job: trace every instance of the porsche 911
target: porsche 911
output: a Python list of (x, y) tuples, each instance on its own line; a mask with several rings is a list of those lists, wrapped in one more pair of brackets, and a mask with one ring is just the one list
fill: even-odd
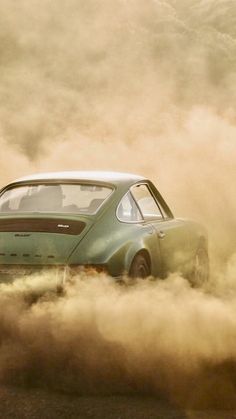
[(38, 174), (21, 178), (5, 186), (0, 192), (0, 280), (8, 281), (21, 275), (27, 275), (46, 269), (68, 270), (74, 272), (90, 268), (106, 273), (116, 279), (126, 275), (133, 278), (157, 277), (164, 278), (172, 272), (179, 272), (194, 284), (201, 284), (208, 279), (208, 248), (206, 230), (199, 224), (188, 219), (175, 218), (167, 203), (152, 182), (144, 177), (132, 174), (109, 172), (68, 172), (70, 171)]

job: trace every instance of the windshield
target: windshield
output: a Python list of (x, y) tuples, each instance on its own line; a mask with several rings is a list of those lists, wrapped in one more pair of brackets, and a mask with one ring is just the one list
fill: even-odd
[(85, 184), (56, 184), (36, 184), (17, 186), (7, 189), (0, 197), (0, 212), (58, 212), (86, 214), (95, 214), (104, 202), (112, 192), (112, 188), (97, 185)]

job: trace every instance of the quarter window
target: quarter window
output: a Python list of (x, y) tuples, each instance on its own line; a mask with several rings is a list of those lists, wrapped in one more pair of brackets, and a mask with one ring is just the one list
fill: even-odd
[(129, 222), (139, 222), (143, 220), (142, 216), (139, 210), (137, 205), (134, 200), (130, 192), (128, 192), (122, 199), (119, 204), (117, 210), (117, 216), (120, 221)]
[(141, 211), (144, 218), (147, 219), (151, 219), (155, 218), (162, 219), (162, 214), (159, 208), (148, 187), (146, 184), (141, 184), (136, 186), (131, 189), (133, 195)]

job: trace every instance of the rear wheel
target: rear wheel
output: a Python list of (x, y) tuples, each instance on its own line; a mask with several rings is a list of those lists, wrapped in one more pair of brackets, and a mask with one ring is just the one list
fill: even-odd
[(150, 267), (148, 262), (145, 256), (141, 254), (137, 254), (134, 258), (132, 262), (130, 270), (129, 275), (131, 278), (143, 278), (143, 279), (149, 276), (150, 274)]
[(195, 287), (201, 286), (208, 281), (209, 277), (209, 259), (207, 251), (204, 247), (199, 247), (196, 253), (194, 261), (193, 276), (192, 283), (193, 281), (193, 286), (197, 286)]

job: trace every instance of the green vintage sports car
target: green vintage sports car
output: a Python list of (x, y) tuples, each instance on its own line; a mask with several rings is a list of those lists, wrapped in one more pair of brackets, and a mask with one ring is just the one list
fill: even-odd
[(130, 173), (92, 172), (62, 172), (39, 174), (22, 178), (11, 183), (0, 191), (0, 279), (9, 280), (16, 276), (29, 274), (47, 268), (66, 269), (70, 268), (71, 272), (88, 267), (93, 267), (99, 271), (106, 271), (109, 275), (119, 278), (124, 274), (143, 278), (150, 276), (164, 278), (171, 272), (179, 271), (197, 285), (208, 278), (208, 261), (207, 236), (204, 227), (192, 221), (174, 218), (170, 209), (151, 181)]

